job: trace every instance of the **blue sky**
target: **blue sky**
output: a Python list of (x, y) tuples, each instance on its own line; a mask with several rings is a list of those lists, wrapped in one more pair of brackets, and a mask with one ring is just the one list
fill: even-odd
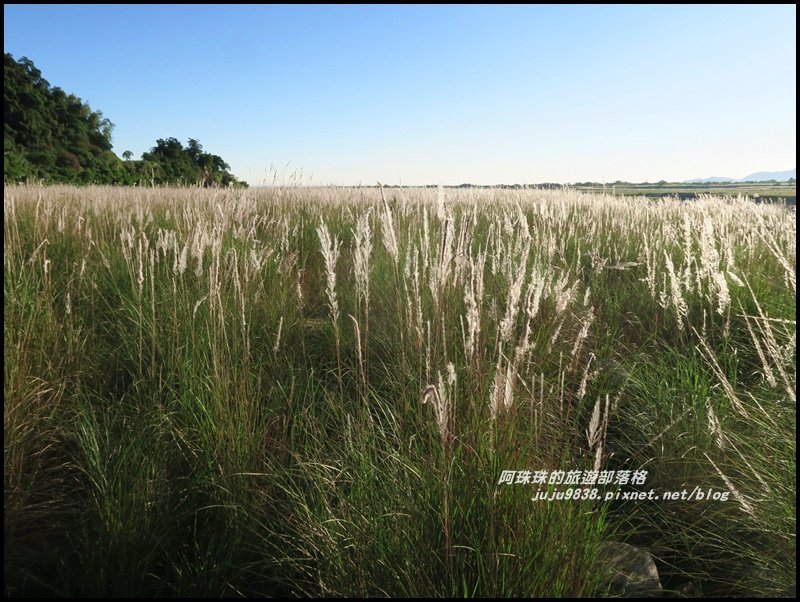
[(114, 122), (114, 151), (131, 150), (137, 157), (159, 138), (199, 139), (205, 149), (228, 160), (235, 174), (253, 184), (292, 180), (308, 184), (428, 184), (678, 180), (709, 176), (742, 177), (753, 171), (790, 169), (796, 165), (796, 5), (752, 6), (149, 6), (4, 6), (4, 50), (33, 60), (48, 81), (82, 98)]

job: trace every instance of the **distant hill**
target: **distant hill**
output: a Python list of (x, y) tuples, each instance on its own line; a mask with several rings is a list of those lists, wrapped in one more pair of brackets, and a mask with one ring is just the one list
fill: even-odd
[(780, 181), (785, 181), (791, 178), (796, 178), (796, 168), (790, 170), (774, 172), (755, 172), (743, 178), (738, 179), (726, 177), (718, 177), (698, 178), (685, 181), (684, 183), (690, 184), (707, 183), (722, 183), (745, 182), (757, 182), (773, 180)]
[(774, 172), (756, 172), (738, 180), (741, 182), (752, 182), (772, 180), (780, 181), (784, 181), (792, 178), (796, 178), (796, 168), (790, 170)]
[(693, 183), (691, 184), (700, 183), (717, 183), (736, 182), (737, 180), (727, 177), (721, 177), (711, 176), (713, 177), (691, 179), (684, 182), (685, 183)]

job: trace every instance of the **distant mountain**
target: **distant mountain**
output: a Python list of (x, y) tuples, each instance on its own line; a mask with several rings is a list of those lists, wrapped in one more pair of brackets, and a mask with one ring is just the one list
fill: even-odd
[(755, 172), (743, 178), (738, 179), (726, 177), (718, 177), (698, 178), (685, 181), (684, 183), (696, 184), (699, 183), (721, 183), (744, 182), (756, 182), (772, 180), (781, 181), (785, 181), (791, 178), (796, 178), (796, 167), (795, 169), (776, 172)]
[(790, 170), (775, 172), (755, 172), (739, 180), (740, 182), (765, 181), (769, 180), (784, 181), (792, 178), (796, 178), (796, 168)]
[(732, 178), (726, 177), (719, 177), (714, 176), (706, 178), (698, 178), (685, 181), (684, 183), (717, 183), (736, 182), (736, 180)]

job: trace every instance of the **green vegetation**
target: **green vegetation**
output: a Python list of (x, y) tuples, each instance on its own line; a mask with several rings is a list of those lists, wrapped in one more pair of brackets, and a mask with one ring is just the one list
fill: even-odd
[(574, 188), (585, 192), (611, 194), (625, 196), (638, 196), (656, 197), (673, 196), (684, 199), (693, 199), (703, 195), (730, 196), (744, 196), (768, 200), (789, 202), (794, 204), (796, 200), (796, 184), (794, 179), (784, 182), (742, 182), (720, 183), (671, 183), (663, 181), (656, 183), (632, 183), (620, 181), (603, 185), (602, 183), (592, 182), (577, 183)]
[(17, 61), (7, 52), (4, 56), (4, 178), (5, 182), (41, 181), (49, 183), (98, 184), (140, 184), (161, 185), (174, 184), (212, 186), (247, 186), (229, 174), (230, 167), (218, 156), (203, 152), (200, 143), (190, 138), (187, 149), (173, 138), (158, 140), (155, 147), (143, 155), (141, 161), (132, 161), (132, 153), (126, 150), (124, 162), (112, 150), (111, 136), (114, 125), (98, 111), (94, 111), (77, 97), (49, 84), (31, 61), (24, 57)]
[(143, 154), (141, 163), (137, 167), (139, 171), (149, 176), (150, 181), (155, 184), (181, 183), (185, 184), (198, 183), (205, 187), (214, 186), (247, 186), (242, 182), (237, 181), (229, 172), (230, 166), (222, 160), (219, 156), (204, 152), (198, 140), (190, 139), (186, 148), (175, 138), (158, 139), (156, 146), (149, 152)]
[[(606, 184), (598, 182), (580, 182), (573, 184), (550, 183), (522, 184), (474, 185), (469, 183), (443, 187), (450, 189), (481, 189), (522, 190), (526, 189), (573, 190), (595, 194), (619, 196), (640, 196), (652, 198), (673, 197), (684, 200), (695, 199), (705, 196), (744, 196), (768, 202), (782, 202), (790, 204), (796, 204), (796, 181), (792, 178), (783, 182), (771, 181), (759, 182), (703, 183), (672, 183), (664, 181), (656, 183), (636, 183), (620, 181)], [(386, 185), (385, 188), (403, 188), (399, 185)], [(437, 188), (437, 185), (429, 185), (425, 188)]]
[[(604, 541), (644, 545), (653, 553), (666, 591), (693, 582), (707, 596), (790, 596), (796, 588), (796, 221), (792, 208), (733, 199), (646, 201), (565, 190), (448, 191), (363, 189), (285, 188), (232, 191), (150, 188), (7, 186), (4, 192), (4, 427), (5, 595), (146, 596), (585, 596), (609, 594), (599, 566)], [(596, 470), (647, 470), (642, 486), (598, 485), (599, 492), (700, 489), (729, 492), (728, 500), (531, 501), (538, 486), (498, 484), (503, 470)]]

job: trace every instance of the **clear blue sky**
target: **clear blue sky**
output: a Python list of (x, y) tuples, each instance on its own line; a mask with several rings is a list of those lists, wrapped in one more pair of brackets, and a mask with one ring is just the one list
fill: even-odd
[(159, 138), (199, 139), (205, 149), (228, 160), (235, 174), (255, 185), (270, 180), (271, 164), (282, 179), (301, 169), (304, 184), (428, 184), (676, 180), (709, 176), (742, 177), (753, 171), (792, 169), (796, 162), (796, 5), (756, 6), (204, 6), (4, 6), (4, 51), (32, 59), (48, 81), (82, 98), (114, 122), (114, 151), (132, 150), (137, 157)]

